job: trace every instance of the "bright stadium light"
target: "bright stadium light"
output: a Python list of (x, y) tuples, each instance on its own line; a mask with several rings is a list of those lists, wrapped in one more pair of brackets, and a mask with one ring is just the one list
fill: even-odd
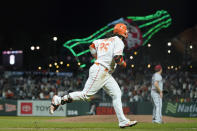
[(10, 65), (14, 65), (15, 63), (15, 55), (10, 55), (10, 57), (9, 61)]
[(133, 58), (133, 56), (130, 56), (131, 61)]
[(146, 45), (150, 48), (151, 46), (150, 42), (149, 44)]
[(71, 66), (69, 65), (71, 64), (67, 64), (67, 67)]
[(36, 49), (39, 50), (40, 48), (40, 46), (36, 46)]
[(171, 42), (169, 42), (166, 44), (170, 47), (172, 45)]
[(54, 64), (56, 67), (57, 63), (57, 62), (55, 62)]
[(147, 67), (150, 68), (151, 66), (151, 64), (148, 64)]
[(60, 64), (63, 65), (63, 61), (60, 61)]
[(171, 52), (171, 50), (168, 50), (168, 54), (172, 53)]
[(193, 46), (191, 45), (188, 47), (191, 49), (193, 49)]
[(139, 53), (136, 51), (135, 50), (134, 55), (137, 55)]
[(134, 64), (133, 65), (132, 63), (131, 68), (134, 68)]
[(53, 41), (57, 41), (58, 38), (55, 36), (53, 37)]
[(56, 73), (59, 73), (59, 70), (56, 70)]
[(41, 70), (43, 68), (40, 66), (39, 65), (38, 70)]
[(78, 63), (79, 67), (81, 64), (79, 61)]
[(49, 67), (52, 67), (52, 64), (49, 64)]
[(32, 46), (30, 48), (32, 51), (36, 49), (34, 48), (36, 47)]

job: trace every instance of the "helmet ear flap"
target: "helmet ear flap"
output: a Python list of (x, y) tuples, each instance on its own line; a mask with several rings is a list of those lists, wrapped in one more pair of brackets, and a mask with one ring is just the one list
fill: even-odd
[(125, 38), (129, 37), (128, 36), (128, 30), (126, 30), (125, 34)]

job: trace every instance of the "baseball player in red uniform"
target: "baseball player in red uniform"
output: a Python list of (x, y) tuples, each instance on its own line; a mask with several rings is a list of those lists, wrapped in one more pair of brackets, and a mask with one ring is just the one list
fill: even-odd
[(91, 97), (95, 94), (102, 88), (112, 97), (113, 106), (117, 116), (119, 123), (119, 127), (123, 128), (126, 127), (130, 127), (137, 124), (137, 121), (131, 121), (125, 117), (124, 113), (123, 112), (121, 98), (121, 91), (119, 86), (115, 80), (112, 75), (112, 73), (115, 69), (117, 65), (117, 64), (123, 67), (126, 67), (126, 63), (123, 58), (123, 51), (125, 46), (122, 40), (128, 37), (128, 33), (126, 25), (122, 23), (119, 23), (114, 26), (113, 35), (114, 36), (104, 39), (100, 39), (96, 40), (89, 46), (92, 56), (96, 58), (96, 60), (94, 64), (90, 67), (89, 72), (89, 76), (87, 80), (84, 88), (82, 91), (78, 91), (70, 93), (69, 94), (62, 97), (60, 97), (56, 95), (52, 98), (52, 100), (50, 108), (50, 114), (53, 114), (56, 109), (61, 105), (74, 101), (81, 100), (91, 100)]

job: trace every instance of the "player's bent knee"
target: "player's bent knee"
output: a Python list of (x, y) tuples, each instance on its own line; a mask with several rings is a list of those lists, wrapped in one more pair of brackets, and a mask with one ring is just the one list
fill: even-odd
[(91, 96), (93, 95), (89, 95), (83, 92), (82, 94), (83, 100), (88, 101), (92, 100), (91, 99)]
[(116, 92), (118, 93), (116, 94), (111, 95), (112, 99), (121, 99), (121, 93), (120, 92)]

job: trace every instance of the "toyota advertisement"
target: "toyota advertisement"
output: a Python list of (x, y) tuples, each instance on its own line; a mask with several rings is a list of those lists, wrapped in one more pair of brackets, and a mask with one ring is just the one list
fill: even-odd
[(54, 114), (55, 115), (50, 115), (49, 112), (50, 101), (43, 101), (39, 100), (35, 101), (19, 100), (17, 104), (18, 106), (17, 115), (20, 116), (66, 116), (66, 105), (62, 106), (60, 106)]

